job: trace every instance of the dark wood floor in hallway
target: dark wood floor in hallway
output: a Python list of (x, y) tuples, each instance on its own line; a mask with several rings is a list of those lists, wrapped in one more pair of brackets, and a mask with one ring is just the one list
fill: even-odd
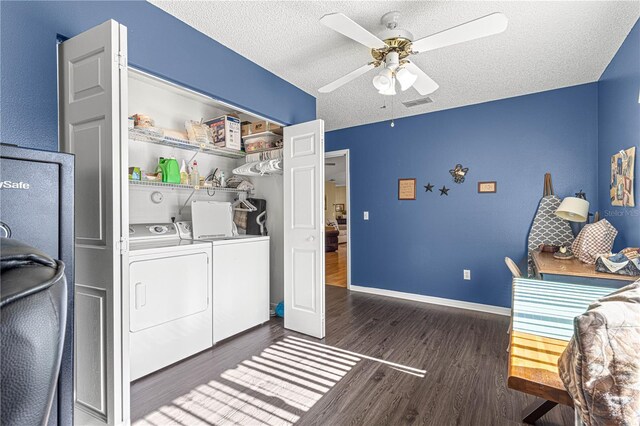
[[(515, 425), (519, 424), (520, 410), (534, 399), (506, 388), (507, 356), (507, 317), (350, 292), (343, 288), (327, 287), (327, 337), (322, 341), (282, 329), (282, 320), (277, 319), (162, 371), (143, 378), (132, 385), (132, 421), (139, 425), (211, 425), (215, 424), (328, 425)], [(557, 406), (539, 421), (539, 425), (573, 425), (572, 409)]]

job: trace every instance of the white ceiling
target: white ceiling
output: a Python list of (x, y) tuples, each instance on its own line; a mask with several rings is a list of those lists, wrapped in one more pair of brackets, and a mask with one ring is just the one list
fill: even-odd
[[(433, 103), (408, 109), (399, 103), (421, 97), (412, 88), (394, 97), (395, 117), (413, 115), (596, 81), (600, 76), (640, 15), (640, 1), (505, 2), (363, 1), (336, 2), (326, 1), (163, 1), (151, 0), (154, 4), (193, 27), (316, 97), (318, 117), (324, 119), (328, 130), (391, 119), (390, 97), (379, 95), (372, 85), (373, 71), (329, 94), (319, 94), (316, 89), (369, 62), (371, 58), (367, 48), (323, 26), (318, 20), (325, 14), (341, 11), (374, 34), (383, 29), (379, 22), (381, 15), (395, 9), (402, 13), (400, 27), (408, 29), (417, 39), (493, 12), (502, 12), (509, 18), (509, 28), (502, 34), (413, 56), (413, 61), (439, 84), (440, 88), (431, 95)], [(386, 97), (387, 108), (381, 108)]]
[(336, 157), (325, 158), (325, 181), (334, 181), (336, 185), (341, 186), (346, 185), (346, 156), (342, 156)]

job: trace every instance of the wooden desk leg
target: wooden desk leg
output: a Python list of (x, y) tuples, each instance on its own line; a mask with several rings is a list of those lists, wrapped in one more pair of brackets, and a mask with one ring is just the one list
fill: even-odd
[(536, 400), (536, 401), (525, 408), (522, 413), (523, 423), (531, 425), (534, 425), (537, 420), (548, 412), (558, 404), (555, 402), (545, 400), (541, 402), (540, 400)]

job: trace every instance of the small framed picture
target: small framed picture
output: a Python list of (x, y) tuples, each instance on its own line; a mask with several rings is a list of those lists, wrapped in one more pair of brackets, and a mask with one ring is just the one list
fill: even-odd
[(398, 200), (416, 200), (416, 178), (399, 178), (398, 181)]
[(337, 204), (333, 205), (335, 206), (335, 212), (343, 212), (344, 210), (344, 204)]
[(486, 181), (484, 182), (478, 182), (478, 193), (496, 193), (497, 191), (497, 182), (495, 181)]

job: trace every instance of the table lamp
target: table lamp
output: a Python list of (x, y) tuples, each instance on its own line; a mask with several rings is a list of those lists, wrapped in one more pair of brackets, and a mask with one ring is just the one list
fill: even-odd
[(573, 222), (586, 222), (588, 219), (589, 202), (582, 198), (574, 197), (565, 197), (555, 213), (560, 218)]

